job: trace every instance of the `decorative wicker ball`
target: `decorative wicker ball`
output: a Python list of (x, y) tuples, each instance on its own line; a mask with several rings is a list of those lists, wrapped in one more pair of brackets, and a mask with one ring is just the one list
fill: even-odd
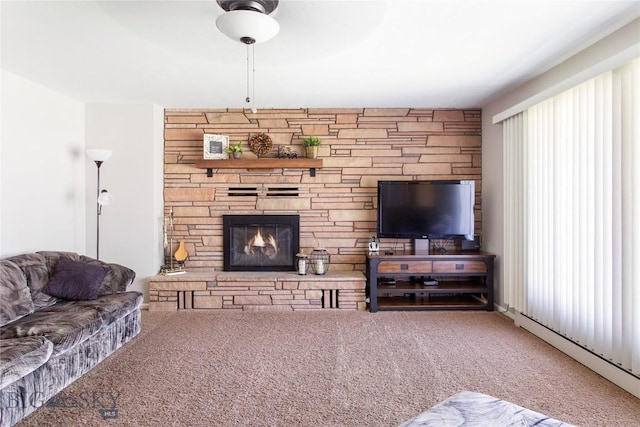
[(330, 263), (330, 256), (328, 252), (323, 248), (318, 248), (313, 250), (309, 258), (309, 263), (311, 267), (315, 274), (319, 275), (323, 275), (328, 271)]
[(249, 143), (252, 152), (253, 152), (259, 157), (263, 156), (271, 151), (273, 144), (272, 140), (267, 134), (263, 133), (259, 133), (251, 137)]

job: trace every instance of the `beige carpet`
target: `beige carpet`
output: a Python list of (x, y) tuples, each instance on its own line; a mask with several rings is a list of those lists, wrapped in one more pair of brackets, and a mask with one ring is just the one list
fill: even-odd
[[(339, 312), (335, 311), (282, 313), (221, 312), (183, 312), (174, 313), (143, 313), (143, 331), (139, 336), (58, 395), (61, 406), (41, 408), (20, 424), (24, 426), (70, 425), (121, 426), (394, 426), (458, 392), (466, 390), (489, 394), (572, 424), (587, 426), (640, 426), (640, 401), (512, 323), (501, 314), (484, 312)], [(99, 412), (102, 407), (110, 408), (115, 396), (117, 413)]]

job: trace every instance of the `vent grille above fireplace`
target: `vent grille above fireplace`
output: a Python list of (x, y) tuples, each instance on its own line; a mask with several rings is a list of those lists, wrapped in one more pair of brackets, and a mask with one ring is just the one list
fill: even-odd
[(300, 194), (299, 187), (229, 187), (226, 194), (231, 197), (257, 197), (261, 196), (268, 197), (298, 197)]
[(266, 197), (297, 197), (299, 194), (298, 187), (267, 187)]
[(228, 191), (228, 195), (234, 197), (249, 197), (258, 196), (258, 192), (256, 187), (230, 187)]

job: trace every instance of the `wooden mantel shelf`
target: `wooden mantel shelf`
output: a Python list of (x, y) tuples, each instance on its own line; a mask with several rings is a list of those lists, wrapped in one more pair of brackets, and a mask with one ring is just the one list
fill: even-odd
[(207, 176), (212, 178), (213, 174), (212, 169), (267, 169), (286, 168), (293, 169), (310, 168), (310, 176), (315, 176), (315, 172), (316, 168), (322, 168), (323, 164), (323, 159), (317, 159), (304, 158), (296, 159), (264, 158), (262, 159), (238, 159), (214, 160), (204, 159), (196, 160), (194, 167), (207, 170)]

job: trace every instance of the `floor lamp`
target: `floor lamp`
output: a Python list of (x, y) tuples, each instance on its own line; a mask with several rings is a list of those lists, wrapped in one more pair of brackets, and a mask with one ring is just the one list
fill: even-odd
[(99, 254), (100, 220), (101, 210), (103, 205), (109, 205), (112, 200), (111, 194), (106, 190), (100, 190), (100, 168), (102, 163), (110, 158), (112, 153), (110, 150), (102, 149), (86, 149), (86, 155), (88, 159), (94, 161), (97, 167), (96, 214), (96, 259), (99, 259)]

